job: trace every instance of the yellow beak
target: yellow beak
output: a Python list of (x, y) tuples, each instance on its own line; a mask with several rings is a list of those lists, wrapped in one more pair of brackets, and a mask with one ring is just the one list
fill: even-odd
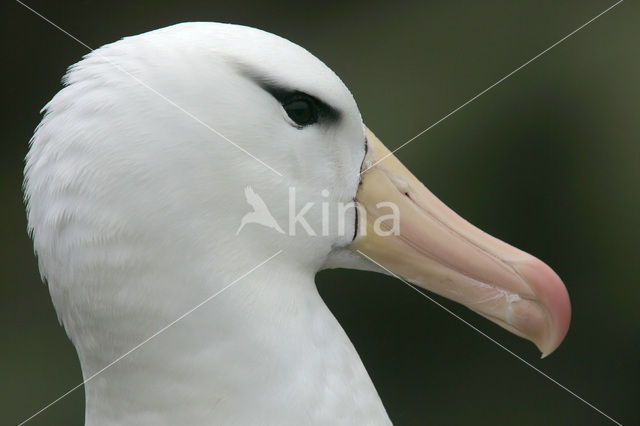
[(371, 131), (367, 130), (368, 150), (363, 164), (362, 181), (356, 197), (359, 208), (358, 234), (350, 247), (384, 268), (414, 284), (460, 303), (514, 333), (535, 343), (545, 357), (558, 347), (568, 330), (571, 312), (568, 294), (560, 278), (545, 264), (536, 258), (483, 232), (460, 217), (437, 198), (400, 163)]

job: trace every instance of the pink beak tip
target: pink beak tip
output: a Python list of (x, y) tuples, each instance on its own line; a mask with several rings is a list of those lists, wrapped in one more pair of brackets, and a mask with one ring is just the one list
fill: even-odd
[(532, 257), (524, 262), (519, 264), (517, 268), (524, 278), (529, 284), (548, 314), (548, 319), (547, 330), (542, 334), (540, 342), (535, 342), (541, 351), (543, 359), (553, 352), (560, 344), (568, 332), (571, 316), (571, 306), (568, 293), (566, 288), (559, 276), (548, 266), (537, 258)]

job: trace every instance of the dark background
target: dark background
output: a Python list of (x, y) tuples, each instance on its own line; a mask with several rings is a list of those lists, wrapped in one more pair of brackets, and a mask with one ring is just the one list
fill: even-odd
[[(625, 425), (639, 425), (640, 331), (639, 301), (640, 173), (640, 7), (628, 0), (398, 152), (398, 157), (440, 198), (477, 226), (545, 260), (563, 277), (572, 299), (573, 319), (567, 339), (551, 357), (540, 361), (535, 347), (457, 305), (443, 302), (463, 317)], [(307, 48), (336, 71), (354, 94), (366, 123), (393, 149), (611, 5), (611, 1), (368, 2), (239, 2), (83, 1), (49, 2), (32, 0), (27, 3), (92, 47), (173, 23), (198, 20), (232, 22), (261, 28), (285, 37)], [(371, 273), (339, 270), (323, 272), (316, 278), (322, 295), (351, 337), (372, 377), (395, 424), (607, 425), (607, 419), (398, 281)], [(3, 205), (0, 215), (2, 234), (0, 275), (0, 414), (3, 424), (17, 423), (83, 380), (74, 349), (59, 326), (45, 286), (41, 283), (28, 237), (21, 191), (23, 159), (41, 107), (61, 88), (59, 82), (67, 66), (79, 60), (86, 49), (20, 5), (7, 0), (3, 6), (4, 108), (2, 128), (0, 188)], [(30, 422), (35, 425), (81, 424), (83, 420), (83, 392), (81, 388)]]

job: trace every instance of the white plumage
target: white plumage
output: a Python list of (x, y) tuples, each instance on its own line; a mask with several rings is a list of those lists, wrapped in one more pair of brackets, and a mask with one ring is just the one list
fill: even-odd
[[(117, 424), (358, 425), (391, 423), (378, 395), (351, 342), (319, 296), (313, 278), (318, 271), (331, 266), (393, 272), (422, 287), (458, 301), (510, 331), (533, 341), (547, 355), (560, 344), (569, 327), (570, 307), (567, 292), (558, 276), (541, 261), (478, 230), (441, 203), (365, 128), (352, 94), (332, 71), (304, 49), (274, 35), (246, 27), (211, 23), (188, 23), (130, 37), (93, 51), (67, 72), (65, 86), (44, 108), (45, 114), (32, 139), (25, 172), (28, 219), (41, 270), (62, 323), (77, 350), (86, 384), (86, 424), (91, 425)], [(177, 318), (182, 319), (138, 348), (141, 343)]]
[[(28, 217), (41, 270), (48, 283), (57, 312), (77, 350), (85, 379), (174, 319), (281, 249), (284, 253), (245, 277), (242, 281), (86, 384), (86, 424), (300, 424), (305, 423), (360, 424), (389, 422), (379, 398), (350, 341), (318, 295), (313, 278), (335, 246), (346, 246), (354, 232), (351, 220), (347, 237), (292, 238), (261, 226), (249, 226), (236, 236), (240, 220), (247, 211), (243, 188), (250, 185), (262, 196), (274, 215), (286, 224), (288, 186), (295, 186), (300, 203), (319, 197), (321, 189), (330, 189), (331, 202), (349, 201), (355, 196), (364, 149), (364, 129), (353, 97), (332, 71), (305, 50), (277, 36), (246, 27), (211, 23), (188, 23), (130, 37), (96, 50), (70, 69), (64, 80), (66, 86), (44, 107), (45, 115), (31, 142), (26, 169)], [(241, 71), (247, 69), (286, 88), (303, 90), (342, 110), (342, 120), (334, 129), (311, 128), (302, 130), (290, 126), (279, 102)], [(158, 95), (155, 90), (285, 175), (281, 178)], [(319, 216), (311, 214), (306, 219), (319, 227)]]

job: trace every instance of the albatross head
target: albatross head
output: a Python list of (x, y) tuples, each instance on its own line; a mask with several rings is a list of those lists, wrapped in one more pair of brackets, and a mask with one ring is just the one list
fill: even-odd
[[(509, 330), (534, 342), (547, 355), (561, 343), (569, 325), (570, 307), (565, 287), (553, 271), (539, 260), (480, 231), (451, 211), (423, 186), (364, 125), (352, 94), (330, 69), (304, 49), (277, 36), (242, 26), (191, 22), (124, 39), (92, 52), (67, 72), (65, 86), (44, 109), (46, 113), (31, 142), (25, 174), (29, 224), (42, 273), (46, 279), (59, 316), (78, 351), (87, 385), (87, 421), (113, 420), (114, 413), (130, 413), (135, 422), (252, 419), (243, 404), (250, 403), (254, 411), (267, 413), (283, 400), (300, 407), (302, 413), (277, 411), (279, 420), (338, 418), (339, 413), (364, 413), (359, 419), (385, 419), (379, 400), (350, 343), (320, 299), (313, 284), (314, 273), (326, 267), (349, 267), (390, 273), (463, 304)], [(247, 214), (267, 207), (269, 223), (241, 219)], [(147, 342), (103, 372), (102, 368), (143, 341)], [(203, 305), (198, 304), (224, 289), (225, 293)], [(155, 332), (178, 318), (182, 319), (156, 336)]]

